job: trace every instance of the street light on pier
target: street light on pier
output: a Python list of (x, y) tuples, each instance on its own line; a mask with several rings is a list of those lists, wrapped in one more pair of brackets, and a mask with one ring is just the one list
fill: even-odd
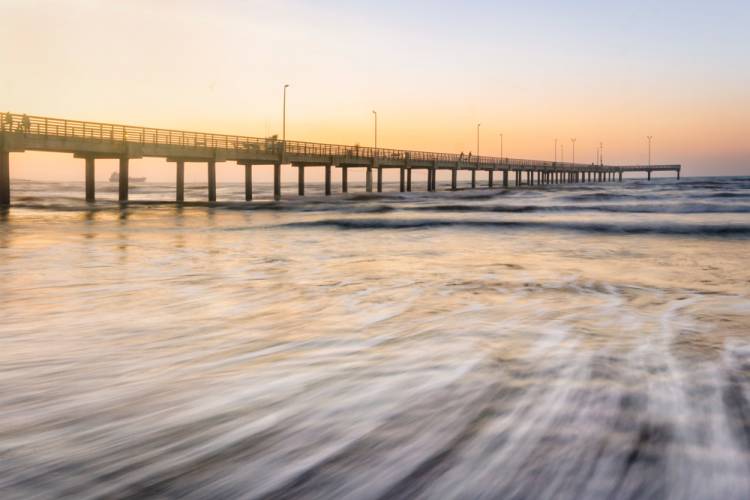
[(600, 155), (599, 153), (600, 159), (600, 166), (603, 166), (603, 144), (604, 143), (600, 142)]
[(575, 148), (576, 138), (571, 138), (572, 146), (572, 163), (575, 163)]
[(478, 161), (479, 156), (479, 141), (480, 133), (479, 135), (481, 123), (478, 123), (477, 126), (477, 145), (476, 149), (477, 163), (479, 160)]
[(284, 150), (285, 148), (286, 128), (286, 101), (287, 89), (290, 85), (289, 84), (285, 84), (283, 90), (283, 114), (282, 137), (282, 141), (284, 145)]
[(503, 134), (501, 133), (499, 134), (500, 140), (500, 154), (501, 160), (503, 157)]
[(378, 132), (377, 112), (373, 109), (372, 113), (374, 116), (374, 146), (376, 150), (377, 148), (377, 130)]
[(651, 150), (652, 144), (651, 145), (653, 136), (647, 136), (648, 142), (648, 166), (650, 167), (652, 162), (651, 161), (651, 154), (652, 148)]
[(557, 162), (557, 146), (558, 140), (556, 137), (554, 141), (555, 142), (554, 151), (554, 162)]

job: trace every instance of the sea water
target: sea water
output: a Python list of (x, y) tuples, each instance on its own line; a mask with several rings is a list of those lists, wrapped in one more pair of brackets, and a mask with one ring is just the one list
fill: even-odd
[[(220, 184), (218, 205), (205, 205), (205, 185), (187, 185), (188, 204), (174, 206), (174, 185), (145, 183), (131, 186), (131, 203), (122, 207), (116, 203), (116, 185), (101, 183), (96, 206), (83, 203), (83, 183), (13, 182), (14, 207), (0, 213), (0, 498), (477, 498), (642, 498), (747, 499), (750, 489), (750, 178), (734, 177), (547, 186), (509, 189), (401, 193), (389, 182), (383, 193), (322, 196), (321, 185), (309, 185), (307, 197), (245, 204), (242, 184)], [(257, 193), (270, 194), (270, 186), (256, 185)]]

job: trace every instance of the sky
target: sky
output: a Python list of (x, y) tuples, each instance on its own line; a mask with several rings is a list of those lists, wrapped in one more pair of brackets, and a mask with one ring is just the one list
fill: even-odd
[[(455, 1), (214, 0), (210, 2), (185, 0), (0, 0), (3, 42), (0, 46), (0, 111), (55, 117), (264, 137), (282, 131), (282, 86), (288, 83), (287, 139), (366, 145), (373, 144), (373, 109), (378, 111), (378, 146), (433, 151), (477, 153), (477, 122), (480, 126), (479, 153), (499, 155), (502, 132), (504, 156), (552, 160), (557, 138), (567, 161), (571, 159), (572, 138), (576, 138), (576, 161), (594, 162), (597, 145), (602, 142), (608, 164), (646, 163), (648, 152), (646, 135), (653, 136), (653, 163), (682, 163), (685, 175), (750, 175), (750, 1), (661, 1), (597, 2), (463, 0)], [(83, 162), (68, 155), (25, 152), (12, 154), (11, 177), (43, 180), (83, 180)], [(146, 175), (151, 180), (174, 180), (174, 166), (159, 159), (132, 160), (131, 175)], [(240, 181), (242, 168), (225, 163), (219, 167), (219, 180)], [(191, 165), (187, 180), (204, 180), (206, 169)], [(103, 161), (96, 178), (106, 180), (115, 165)], [(260, 169), (258, 180), (270, 179), (270, 171)]]

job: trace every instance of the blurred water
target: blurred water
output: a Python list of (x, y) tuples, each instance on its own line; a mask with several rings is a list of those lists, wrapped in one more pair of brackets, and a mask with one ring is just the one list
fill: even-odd
[[(100, 184), (95, 209), (83, 204), (83, 185), (14, 181), (14, 208), (0, 214), (0, 497), (4, 499), (157, 497), (162, 498), (749, 498), (750, 482), (750, 178), (695, 178), (522, 189), (399, 194), (389, 183), (384, 194), (320, 197), (321, 186), (309, 186), (307, 199), (244, 204), (242, 185), (221, 185), (217, 206), (136, 201), (173, 199), (173, 185), (136, 184), (127, 209), (114, 202), (116, 185)], [(188, 186), (188, 198), (203, 199), (206, 186)]]

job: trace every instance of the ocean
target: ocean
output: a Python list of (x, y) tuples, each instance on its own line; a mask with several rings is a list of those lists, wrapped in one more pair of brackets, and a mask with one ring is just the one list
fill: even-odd
[[(0, 213), (0, 499), (92, 498), (611, 499), (748, 499), (750, 487), (750, 177), (709, 177), (497, 189), (401, 193), (389, 182), (381, 195), (351, 185), (349, 195), (321, 196), (322, 186), (311, 182), (304, 200), (292, 195), (296, 185), (285, 186), (285, 201), (244, 203), (242, 184), (219, 184), (217, 205), (204, 204), (206, 185), (186, 185), (187, 204), (175, 206), (173, 184), (136, 184), (130, 189), (133, 202), (122, 208), (116, 203), (116, 184), (99, 183), (97, 205), (85, 205), (83, 183), (13, 182), (14, 206)], [(267, 198), (272, 188), (258, 183), (257, 192)]]

